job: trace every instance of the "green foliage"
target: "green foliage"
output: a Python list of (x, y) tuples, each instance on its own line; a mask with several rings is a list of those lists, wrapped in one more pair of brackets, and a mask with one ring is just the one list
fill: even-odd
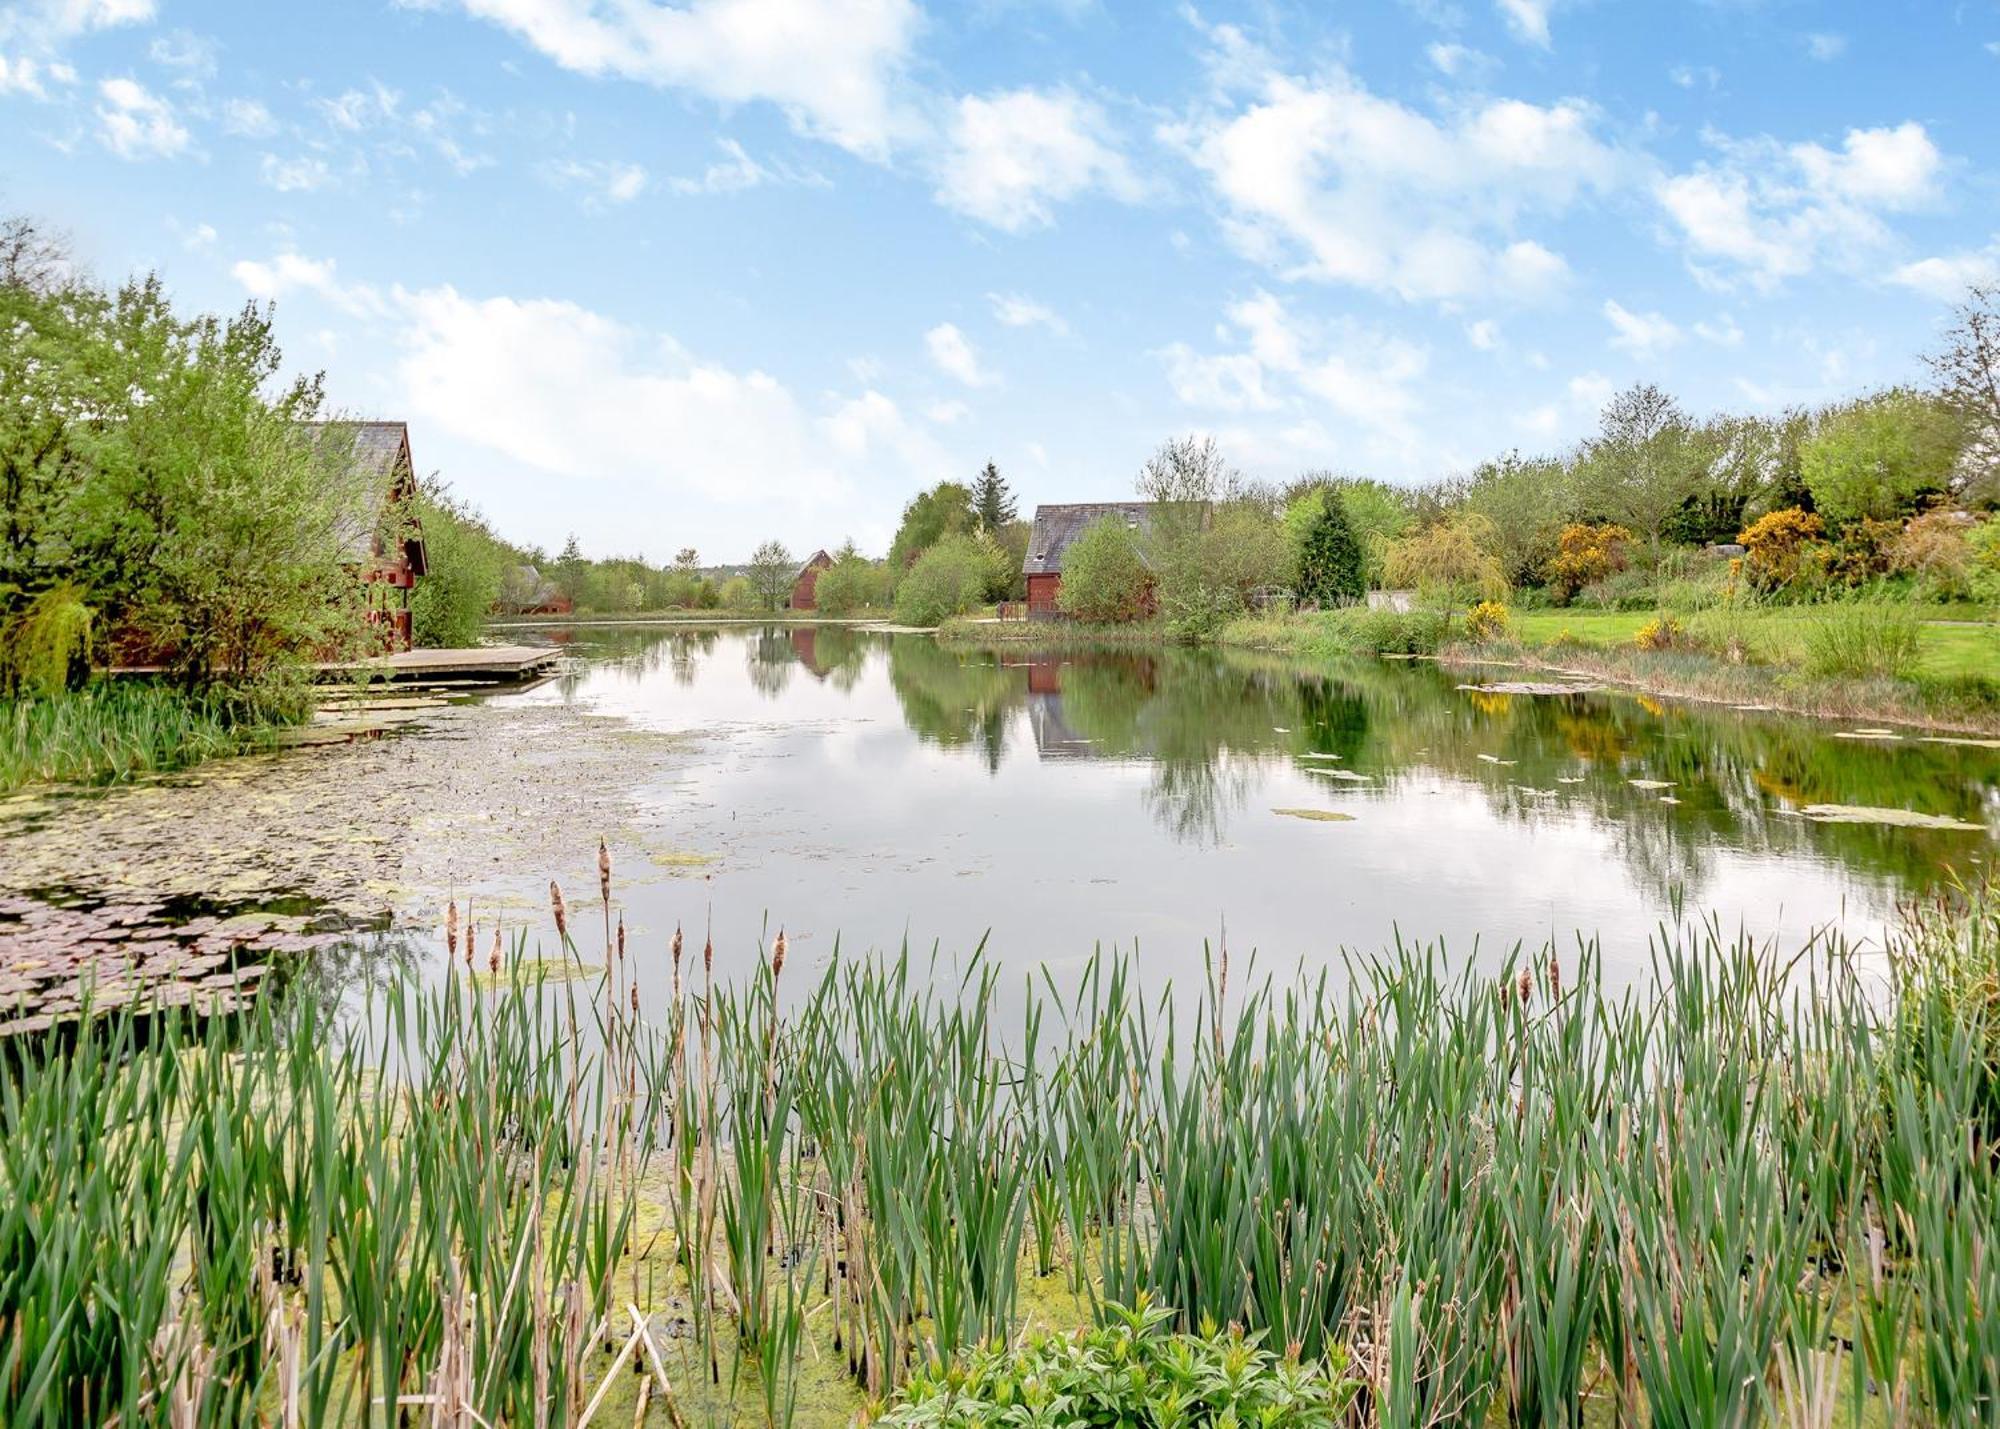
[(819, 574), (815, 588), (815, 600), (819, 609), (830, 615), (845, 615), (858, 610), (878, 607), (887, 604), (888, 574), (881, 564), (869, 560), (851, 549), (843, 551), (831, 566)]
[(961, 483), (945, 481), (913, 498), (906, 506), (888, 554), (888, 563), (892, 571), (899, 573), (908, 570), (923, 553), (948, 536), (969, 534), (978, 523), (971, 490)]
[(1331, 1366), (1279, 1358), (1239, 1330), (1196, 1335), (1171, 1331), (1175, 1313), (1141, 1296), (1133, 1308), (1107, 1303), (1099, 1327), (1073, 1336), (1033, 1335), (1017, 1349), (978, 1349), (945, 1369), (918, 1375), (880, 1422), (886, 1426), (962, 1429), (1033, 1424), (1130, 1426), (1134, 1429), (1218, 1429), (1224, 1426), (1283, 1425), (1291, 1429), (1331, 1429), (1340, 1424), (1359, 1384), (1344, 1375), (1345, 1356), (1336, 1351)]
[(424, 483), (416, 512), (424, 534), (428, 570), (411, 595), (413, 640), (419, 646), (452, 648), (476, 645), (492, 611), (501, 596), (508, 571), (516, 564), (515, 553), (493, 533), (483, 517), (472, 506), (454, 497), (444, 483), (434, 480)]
[(1921, 619), (1909, 602), (1888, 597), (1836, 601), (1814, 609), (1806, 620), (1803, 633), (1806, 673), (1819, 678), (1902, 678), (1914, 672), (1920, 653)]
[(247, 688), (212, 686), (196, 695), (139, 678), (94, 683), (74, 691), (0, 701), (0, 794), (34, 783), (116, 783), (146, 773), (177, 768), (261, 744), (275, 727), (304, 720), (311, 708), (308, 692), (293, 681), (275, 678)]
[(788, 603), (800, 564), (782, 542), (770, 540), (762, 543), (752, 552), (746, 575), (759, 608), (768, 611), (776, 610)]
[(1064, 554), (1063, 573), (1058, 592), (1058, 606), (1066, 613), (1093, 623), (1122, 623), (1136, 619), (1148, 609), (1152, 578), (1144, 562), (1137, 537), (1122, 518), (1108, 517), (1093, 523), (1074, 539)]
[(71, 582), (62, 582), (41, 592), (11, 623), (0, 627), (0, 698), (21, 694), (47, 697), (80, 687), (89, 673), (94, 613), (84, 604), (82, 591)]
[(1925, 496), (1947, 491), (1964, 432), (1955, 414), (1932, 398), (1898, 388), (1848, 405), (1825, 416), (1805, 445), (1801, 459), (1804, 478), (1819, 512), (1830, 522), (1899, 519), (1911, 513)]
[(731, 612), (746, 612), (761, 607), (756, 587), (745, 575), (735, 575), (725, 581), (719, 589), (717, 597), (720, 607)]
[(1319, 510), (1304, 533), (1298, 554), (1297, 599), (1324, 608), (1361, 600), (1367, 590), (1363, 552), (1348, 518), (1344, 497), (1337, 490), (1327, 489), (1320, 493)]
[(1501, 575), (1511, 585), (1529, 585), (1539, 580), (1548, 561), (1556, 553), (1558, 532), (1578, 512), (1578, 485), (1583, 478), (1580, 461), (1575, 467), (1555, 458), (1522, 456), (1512, 451), (1500, 460), (1479, 465), (1452, 504), (1455, 510), (1480, 516), (1491, 528), (1485, 543), (1500, 564)]
[(980, 605), (996, 580), (1003, 578), (1004, 558), (992, 542), (968, 534), (948, 535), (923, 552), (897, 585), (893, 606), (899, 623), (928, 627)]
[(1391, 586), (1415, 589), (1428, 603), (1461, 608), (1478, 599), (1502, 600), (1510, 589), (1495, 551), (1499, 537), (1491, 521), (1476, 512), (1464, 511), (1439, 521), (1392, 544), (1385, 559), (1385, 578)]
[(974, 515), (981, 529), (996, 537), (1002, 529), (1017, 521), (1017, 508), (1008, 486), (993, 462), (989, 461), (971, 487), (971, 498)]

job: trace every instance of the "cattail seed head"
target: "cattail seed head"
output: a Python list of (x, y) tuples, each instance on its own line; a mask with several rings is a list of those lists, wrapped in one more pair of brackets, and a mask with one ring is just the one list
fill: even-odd
[(1524, 968), (1520, 974), (1517, 983), (1517, 990), (1519, 998), (1524, 1008), (1528, 1006), (1532, 1000), (1534, 982), (1531, 970)]
[(554, 918), (559, 938), (567, 939), (567, 911), (562, 892), (557, 882), (552, 880), (550, 884), (550, 894)]
[(772, 972), (774, 981), (781, 975), (787, 951), (787, 940), (785, 931), (781, 928), (780, 932), (775, 942), (772, 963)]
[(713, 957), (713, 947), (712, 938), (705, 940), (703, 952), (703, 964), (705, 973), (712, 973)]
[(448, 902), (447, 914), (445, 923), (448, 957), (455, 957), (458, 949), (459, 915), (455, 899)]
[(607, 905), (610, 899), (611, 879), (611, 860), (605, 840), (601, 836), (598, 860), (601, 898)]
[(496, 925), (492, 944), (489, 956), (489, 970), (497, 979), (501, 964), (501, 936), (499, 927)]
[(632, 1012), (636, 1016), (639, 1010), (640, 1001), (638, 987), (635, 981), (630, 990), (630, 1003)]
[(618, 960), (622, 965), (626, 954), (626, 935), (624, 919), (621, 911), (617, 921), (616, 940), (616, 949)]
[(1562, 990), (1562, 977), (1560, 963), (1552, 953), (1547, 966), (1547, 985), (1552, 998), (1560, 998)]
[(683, 935), (681, 927), (677, 925), (671, 943), (671, 959), (677, 971), (683, 954)]

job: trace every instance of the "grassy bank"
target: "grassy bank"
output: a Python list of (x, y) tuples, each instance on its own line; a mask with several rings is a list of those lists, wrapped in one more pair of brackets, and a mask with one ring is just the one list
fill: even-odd
[(196, 696), (142, 679), (95, 682), (80, 692), (0, 702), (0, 794), (38, 783), (112, 783), (149, 772), (182, 767), (266, 743), (277, 729), (303, 719), (311, 708), (302, 690), (274, 687), (248, 694), (225, 691)]
[(1239, 1324), (1288, 1361), (1332, 1364), (1359, 1384), (1336, 1421), (1362, 1426), (1580, 1423), (1577, 1410), (1655, 1424), (1987, 1423), (2000, 1397), (2000, 1071), (2000, 908), (1988, 900), (1915, 914), (1887, 961), (1892, 997), (1824, 943), (1787, 956), (1692, 927), (1656, 947), (1653, 985), (1636, 999), (1609, 994), (1589, 950), (1540, 951), (1486, 976), (1411, 946), (1348, 962), (1346, 980), (1265, 984), (1220, 961), (1208, 986), (1143, 998), (1121, 960), (1095, 957), (1061, 984), (879, 960), (840, 961), (802, 988), (780, 941), (745, 985), (711, 986), (706, 961), (614, 934), (609, 869), (601, 909), (563, 911), (564, 961), (540, 965), (483, 948), (430, 987), (401, 983), (343, 1034), (313, 1004), (267, 1001), (244, 1022), (107, 1024), (79, 1040), (54, 1033), (8, 1047), (10, 1092), (0, 1103), (0, 1422), (185, 1422), (388, 1423), (397, 1402), (440, 1422), (700, 1424), (846, 1424), (919, 1379), (927, 1405), (894, 1422), (1001, 1422), (938, 1418), (937, 1371), (969, 1350), (1147, 1301), (1186, 1327)]

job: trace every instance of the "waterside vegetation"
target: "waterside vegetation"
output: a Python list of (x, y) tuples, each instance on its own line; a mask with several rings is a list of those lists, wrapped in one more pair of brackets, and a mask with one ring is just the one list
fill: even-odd
[[(838, 957), (803, 988), (781, 933), (747, 983), (717, 985), (707, 949), (626, 946), (606, 856), (593, 906), (553, 905), (561, 955), (545, 964), (447, 919), (448, 976), (392, 987), (349, 1027), (305, 997), (197, 1027), (178, 1012), (12, 1042), (0, 1120), (0, 1416), (13, 1425), (174, 1422), (578, 1424), (606, 1413), (637, 1424), (981, 1423), (996, 1382), (1038, 1422), (1071, 1423), (1050, 1389), (1075, 1358), (1031, 1345), (1049, 1377), (1014, 1375), (1005, 1349), (1022, 1333), (1104, 1324), (1104, 1340), (1234, 1326), (1256, 1339), (1149, 1347), (1170, 1365), (1280, 1378), (1257, 1388), (1316, 1406), (1307, 1422), (1381, 1425), (1582, 1424), (1592, 1405), (1649, 1424), (1988, 1423), (2000, 1399), (2000, 1184), (1992, 1163), (2000, 1127), (2000, 906), (1984, 895), (1916, 909), (1884, 959), (1819, 940), (1791, 956), (1697, 925), (1661, 932), (1649, 983), (1617, 993), (1589, 945), (1516, 953), (1483, 973), (1416, 945), (1346, 960), (1341, 976), (1269, 980), (1217, 953), (1206, 987), (1148, 995), (1119, 956), (1006, 986), (993, 963)], [(1140, 1423), (1203, 1423), (1196, 1384), (1163, 1374)]]

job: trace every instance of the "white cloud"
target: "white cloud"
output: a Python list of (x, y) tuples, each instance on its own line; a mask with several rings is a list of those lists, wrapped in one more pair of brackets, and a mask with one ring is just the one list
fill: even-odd
[(156, 37), (148, 48), (148, 56), (153, 62), (166, 68), (183, 71), (191, 80), (211, 77), (216, 69), (217, 45), (213, 40), (185, 30), (177, 30), (171, 34)]
[(1738, 270), (1758, 286), (1768, 288), (1830, 260), (1851, 268), (1892, 240), (1881, 216), (1922, 207), (1936, 198), (1944, 161), (1922, 125), (1912, 121), (1890, 128), (1850, 129), (1836, 151), (1815, 143), (1784, 145), (1769, 139), (1738, 141), (1709, 136), (1720, 157), (1681, 174), (1664, 176), (1655, 183), (1655, 196), (1678, 231), (1700, 273), (1714, 274), (1702, 265), (1723, 264)]
[(1845, 53), (1848, 41), (1844, 35), (1827, 32), (1816, 32), (1805, 36), (1806, 52), (1811, 59), (1821, 62), (1829, 62), (1839, 58)]
[(41, 66), (31, 57), (23, 56), (12, 58), (0, 53), (0, 95), (20, 94), (39, 99), (48, 97), (41, 79)]
[(314, 105), (332, 128), (349, 133), (358, 133), (375, 125), (393, 122), (398, 116), (402, 101), (401, 93), (372, 80), (368, 88), (350, 88), (334, 98), (315, 100)]
[(1237, 345), (1231, 350), (1207, 354), (1180, 342), (1159, 352), (1175, 397), (1189, 406), (1231, 414), (1288, 412), (1315, 422), (1329, 410), (1367, 438), (1375, 455), (1406, 452), (1417, 443), (1413, 420), (1419, 407), (1419, 383), (1428, 365), (1428, 353), (1420, 346), (1351, 321), (1318, 324), (1295, 317), (1277, 296), (1261, 291), (1228, 307), (1221, 336)]
[(1609, 378), (1594, 372), (1574, 376), (1567, 385), (1567, 392), (1572, 403), (1594, 415), (1609, 401), (1616, 391), (1616, 386)]
[(650, 181), (646, 170), (638, 164), (618, 161), (571, 161), (549, 164), (544, 171), (551, 182), (561, 185), (581, 187), (587, 191), (592, 202), (618, 204), (630, 202), (645, 191)]
[(1497, 62), (1481, 51), (1456, 42), (1434, 42), (1426, 47), (1426, 56), (1431, 65), (1447, 77), (1475, 79), (1482, 77), (1497, 67)]
[(1498, 324), (1490, 319), (1481, 319), (1466, 326), (1467, 339), (1471, 346), (1480, 351), (1492, 351), (1499, 346), (1501, 338)]
[(317, 156), (303, 155), (286, 159), (266, 152), (260, 160), (260, 177), (265, 184), (280, 192), (315, 192), (333, 183), (333, 174), (327, 163)]
[(931, 402), (923, 412), (928, 421), (941, 425), (949, 425), (955, 423), (969, 415), (970, 409), (966, 403), (959, 400), (954, 399)]
[(1722, 78), (1720, 70), (1710, 65), (1697, 66), (1683, 64), (1673, 67), (1669, 72), (1669, 78), (1676, 85), (1684, 89), (1703, 88), (1712, 91), (1718, 88)]
[(1961, 301), (1971, 285), (2000, 285), (2000, 236), (1983, 249), (1929, 257), (1901, 265), (1889, 275), (1892, 282), (1941, 301)]
[(1537, 295), (1563, 280), (1567, 266), (1557, 253), (1511, 232), (1527, 213), (1564, 210), (1585, 193), (1610, 189), (1619, 180), (1626, 161), (1593, 133), (1595, 112), (1577, 100), (1541, 106), (1510, 99), (1478, 101), (1435, 118), (1372, 93), (1351, 76), (1341, 73), (1313, 83), (1270, 74), (1257, 100), (1233, 115), (1205, 118), (1162, 131), (1206, 174), (1226, 208), (1225, 229), (1237, 249), (1291, 277), (1309, 277), (1422, 299), (1455, 299), (1477, 294), (1519, 298)]
[(172, 157), (187, 149), (191, 137), (176, 115), (171, 105), (128, 76), (103, 80), (99, 85), (100, 103), (96, 110), (101, 141), (119, 157), (130, 160), (152, 157)]
[(515, 297), (473, 298), (448, 286), (393, 294), (405, 348), (395, 371), (403, 409), (444, 435), (558, 481), (540, 481), (548, 521), (569, 520), (572, 484), (587, 482), (598, 492), (609, 540), (618, 540), (636, 506), (674, 512), (677, 526), (699, 536), (704, 548), (725, 541), (745, 550), (765, 535), (808, 541), (824, 521), (850, 521), (864, 485), (871, 503), (885, 505), (953, 464), (924, 428), (909, 421), (892, 399), (873, 388), (810, 408), (777, 378), (758, 370), (737, 370), (699, 358), (665, 335), (639, 330), (570, 302)]
[(970, 387), (988, 386), (996, 379), (981, 366), (976, 350), (960, 329), (947, 321), (925, 332), (925, 345), (932, 362), (942, 371)]
[(223, 127), (226, 133), (243, 137), (267, 137), (275, 133), (278, 126), (266, 104), (254, 99), (233, 98), (225, 101), (222, 106)]
[(1110, 140), (1108, 121), (1096, 104), (1070, 91), (1020, 89), (987, 96), (965, 95), (956, 104), (939, 168), (936, 198), (949, 208), (1012, 233), (1053, 222), (1052, 205), (1096, 190), (1130, 202), (1143, 193), (1126, 160)]
[(1635, 313), (1613, 300), (1607, 299), (1602, 308), (1603, 315), (1614, 329), (1611, 344), (1642, 358), (1655, 356), (1678, 344), (1683, 338), (1677, 325), (1660, 313)]
[(155, 17), (155, 0), (21, 0), (0, 10), (0, 41), (19, 40), (42, 47), (54, 47), (64, 41), (97, 30), (148, 22)]
[(1735, 347), (1740, 345), (1744, 336), (1743, 331), (1730, 314), (1723, 314), (1714, 322), (1700, 321), (1693, 325), (1693, 332), (1704, 340), (1719, 346)]
[(1068, 323), (1051, 307), (1026, 295), (993, 293), (986, 294), (996, 319), (1004, 325), (1017, 328), (1039, 326), (1058, 336), (1068, 335)]
[(735, 140), (724, 138), (717, 141), (724, 157), (708, 165), (699, 176), (673, 176), (665, 182), (671, 191), (685, 196), (735, 193), (773, 183), (798, 184), (824, 188), (829, 186), (827, 178), (815, 172), (796, 170), (784, 164), (763, 162), (753, 157)]
[(380, 316), (388, 310), (380, 294), (367, 284), (343, 285), (338, 278), (334, 259), (313, 259), (288, 251), (267, 260), (240, 260), (231, 266), (231, 275), (254, 300), (273, 301), (298, 292), (311, 293), (352, 317)]
[(1549, 15), (1554, 6), (1554, 0), (1496, 0), (1496, 4), (1509, 29), (1522, 41), (1547, 49), (1551, 43)]
[(512, 31), (564, 69), (694, 91), (722, 103), (770, 102), (782, 108), (795, 128), (871, 158), (882, 158), (910, 131), (911, 119), (894, 92), (922, 17), (915, 0), (690, 0), (676, 5), (654, 0), (457, 0), (466, 12)]
[(1515, 424), (1523, 430), (1541, 438), (1553, 437), (1560, 429), (1563, 421), (1562, 410), (1556, 404), (1545, 404), (1531, 409), (1516, 416)]

